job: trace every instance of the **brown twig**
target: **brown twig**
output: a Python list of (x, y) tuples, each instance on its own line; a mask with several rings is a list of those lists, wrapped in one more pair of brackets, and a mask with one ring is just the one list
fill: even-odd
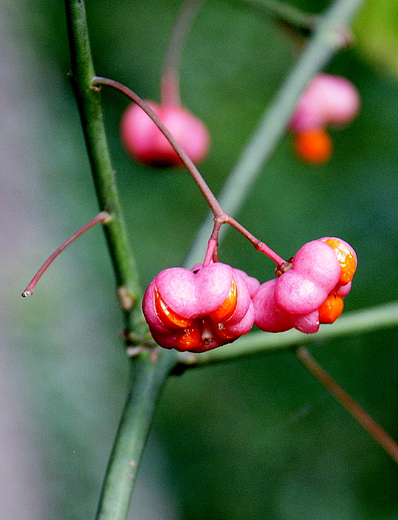
[(300, 346), (295, 350), (296, 356), (305, 367), (326, 389), (374, 439), (390, 456), (398, 464), (398, 445), (380, 425), (351, 397), (323, 368), (312, 356), (306, 347)]

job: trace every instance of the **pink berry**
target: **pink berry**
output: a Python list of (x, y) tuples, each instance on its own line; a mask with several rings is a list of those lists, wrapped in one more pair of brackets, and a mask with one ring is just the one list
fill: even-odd
[(355, 253), (351, 246), (340, 239), (332, 237), (328, 237), (309, 242), (300, 248), (292, 260), (281, 265), (277, 272), (278, 278), (262, 284), (253, 297), (253, 301), (255, 309), (255, 323), (260, 329), (270, 332), (279, 332), (287, 330), (293, 327), (302, 332), (313, 333), (317, 332), (321, 323), (333, 323), (340, 315), (344, 307), (343, 298), (350, 291), (352, 278), (354, 274), (357, 262)]
[(308, 334), (312, 334), (318, 332), (320, 324), (319, 314), (318, 309), (308, 314), (300, 315), (292, 315), (292, 326), (301, 332)]
[(292, 269), (313, 281), (320, 286), (325, 288), (329, 292), (337, 283), (340, 276), (340, 264), (332, 248), (327, 244), (320, 240), (314, 240), (307, 243), (300, 248), (295, 255), (292, 262)]
[(348, 80), (344, 77), (321, 73), (315, 76), (302, 96), (293, 115), (290, 123), (290, 127), (293, 132), (300, 133), (306, 131), (322, 128), (331, 125), (336, 126), (340, 126), (349, 122), (354, 119), (358, 112), (360, 107), (360, 96), (355, 86)]
[[(120, 131), (123, 144), (128, 153), (138, 161), (148, 165), (162, 167), (182, 165), (182, 161), (169, 142), (155, 124), (138, 105), (132, 104), (126, 110), (122, 117)], [(204, 159), (208, 152), (210, 140), (206, 126), (188, 110), (178, 105), (160, 105), (148, 100), (147, 103), (183, 148), (194, 163), (198, 163)]]
[(153, 337), (157, 343), (165, 348), (175, 348), (181, 351), (203, 352), (231, 342), (250, 331), (254, 322), (254, 309), (250, 289), (242, 272), (222, 263), (216, 262), (203, 267), (197, 264), (192, 272), (183, 268), (173, 268), (162, 271), (150, 284), (143, 298), (143, 312)]
[(253, 300), (255, 311), (255, 324), (262, 330), (269, 332), (282, 332), (288, 330), (293, 326), (291, 322), (291, 315), (286, 311), (278, 307), (275, 301), (275, 288), (278, 281), (277, 279), (273, 279), (262, 284), (253, 298)]
[(359, 112), (360, 104), (360, 96), (355, 86), (347, 79), (341, 76), (337, 76), (328, 74), (319, 74), (317, 77), (319, 91), (325, 106), (325, 117), (328, 125), (339, 126), (343, 125), (353, 120)]
[(277, 305), (275, 298), (275, 290), (279, 280), (273, 279), (261, 285), (253, 299), (255, 314), (255, 324), (261, 329), (268, 332), (282, 332), (290, 329), (294, 327), (298, 330), (305, 333), (314, 333), (318, 331), (319, 327), (319, 318), (317, 309), (311, 313), (301, 314), (293, 314), (288, 312)]
[(240, 275), (244, 280), (250, 292), (252, 298), (260, 286), (260, 282), (255, 278), (250, 276), (245, 272), (239, 269), (234, 268), (236, 269), (233, 270)]
[(318, 309), (320, 305), (324, 302), (328, 295), (336, 286), (339, 280), (341, 270), (339, 262), (332, 248), (327, 244), (319, 240), (315, 240), (305, 244), (295, 255), (292, 262), (292, 268), (279, 278), (275, 293), (275, 300), (278, 306), (290, 313), (295, 314), (308, 314)]
[(327, 297), (329, 292), (312, 280), (291, 269), (282, 275), (278, 280), (275, 292), (275, 300), (277, 305), (282, 309), (291, 314), (307, 314), (317, 310)]

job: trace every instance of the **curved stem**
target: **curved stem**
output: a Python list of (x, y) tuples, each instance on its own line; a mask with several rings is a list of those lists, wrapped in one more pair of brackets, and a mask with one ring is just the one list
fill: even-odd
[(212, 213), (212, 220), (217, 223), (213, 225), (213, 231), (211, 235), (212, 239), (218, 243), (218, 235), (222, 225), (227, 223), (234, 227), (244, 236), (260, 251), (264, 253), (272, 259), (278, 264), (285, 261), (262, 242), (255, 237), (232, 217), (226, 213), (211, 190), (195, 165), (182, 147), (159, 118), (149, 106), (134, 91), (114, 80), (101, 77), (94, 77), (91, 82), (93, 87), (97, 88), (102, 85), (111, 87), (121, 92), (140, 107), (152, 120), (167, 139), (179, 156), (202, 193), (210, 208)]
[(161, 100), (162, 104), (179, 105), (180, 103), (179, 72), (183, 49), (192, 24), (200, 8), (205, 0), (185, 0), (181, 6), (174, 23), (163, 59), (161, 75)]
[(138, 323), (141, 318), (140, 301), (141, 293), (136, 266), (130, 247), (120, 204), (108, 148), (99, 94), (97, 90), (92, 88), (92, 79), (95, 75), (88, 35), (84, 2), (80, 0), (65, 0), (66, 13), (71, 60), (71, 77), (77, 102), (88, 155), (100, 210), (105, 211), (110, 215), (111, 219), (104, 230), (112, 262), (119, 294), (124, 295), (121, 305), (123, 310), (126, 330), (131, 328), (132, 311), (137, 310), (134, 314)]
[[(241, 208), (250, 190), (260, 173), (263, 165), (270, 157), (287, 126), (299, 97), (313, 76), (329, 61), (336, 51), (345, 45), (346, 28), (364, 0), (336, 0), (320, 18), (314, 34), (284, 83), (270, 107), (266, 110), (234, 168), (228, 177), (218, 198), (220, 204), (229, 215), (235, 216)], [(212, 215), (208, 215), (204, 221), (194, 240), (190, 251), (185, 261), (185, 265), (194, 265), (203, 254), (203, 249), (212, 228)], [(224, 236), (221, 232), (220, 239)]]
[(368, 434), (372, 436), (375, 441), (385, 450), (396, 463), (398, 463), (398, 445), (376, 421), (323, 369), (323, 368), (312, 356), (306, 347), (300, 346), (295, 351), (297, 358), (305, 367), (350, 414)]
[(193, 162), (185, 151), (163, 123), (148, 105), (132, 90), (116, 81), (107, 78), (99, 77), (94, 77), (91, 82), (92, 86), (96, 87), (102, 85), (111, 87), (119, 91), (140, 107), (152, 120), (171, 144), (176, 152), (179, 156), (198, 186), (205, 198), (214, 216), (224, 218), (225, 214), (219, 203)]
[(285, 351), (299, 344), (304, 344), (325, 341), (356, 334), (364, 334), (369, 332), (398, 326), (398, 302), (394, 302), (348, 313), (341, 317), (332, 325), (322, 325), (319, 331), (315, 334), (304, 334), (294, 329), (280, 333), (252, 332), (226, 347), (221, 347), (201, 354), (185, 353), (178, 354), (179, 363), (188, 367), (197, 367), (206, 366), (210, 364), (234, 361), (247, 356)]
[(128, 395), (109, 462), (98, 507), (97, 520), (126, 520), (139, 466), (158, 398), (175, 363), (175, 352), (163, 350), (147, 350), (138, 356), (129, 360), (130, 366), (130, 378)]
[(22, 293), (22, 297), (26, 297), (32, 295), (35, 287), (41, 277), (47, 269), (59, 254), (76, 239), (88, 230), (99, 223), (107, 224), (106, 223), (110, 222), (111, 218), (107, 212), (100, 212), (99, 214), (86, 224), (77, 231), (60, 246), (56, 249), (44, 263), (37, 272)]

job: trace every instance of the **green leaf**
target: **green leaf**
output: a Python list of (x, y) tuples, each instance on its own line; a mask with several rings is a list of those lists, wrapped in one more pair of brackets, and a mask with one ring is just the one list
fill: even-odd
[(358, 48), (365, 56), (368, 59), (391, 74), (398, 75), (398, 0), (367, 0), (364, 5), (356, 21), (354, 28), (355, 34), (357, 39), (356, 43)]

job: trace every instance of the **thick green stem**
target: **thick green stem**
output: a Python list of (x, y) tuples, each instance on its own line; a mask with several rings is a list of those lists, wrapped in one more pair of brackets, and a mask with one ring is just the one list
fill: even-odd
[[(93, 85), (95, 74), (90, 51), (84, 4), (83, 0), (65, 0), (71, 56), (71, 73), (99, 205), (111, 217), (103, 224), (116, 278), (119, 299), (124, 313), (126, 332), (133, 332), (137, 335), (141, 330), (141, 292), (134, 260), (129, 246), (107, 143), (98, 88)], [(126, 520), (139, 465), (157, 401), (169, 373), (175, 364), (176, 356), (174, 351), (161, 351), (144, 349), (139, 355), (129, 360), (131, 373), (128, 397), (105, 478), (97, 517), (102, 520)], [(135, 318), (132, 324), (131, 316)]]
[[(111, 456), (101, 497), (97, 516), (97, 520), (123, 520), (127, 518), (131, 498), (141, 458), (148, 434), (157, 401), (168, 376), (175, 363), (175, 355), (174, 351), (154, 350), (151, 354), (148, 350), (138, 357), (130, 359), (130, 375), (129, 392)], [(158, 359), (150, 359), (156, 355)]]
[[(278, 141), (284, 133), (300, 95), (314, 75), (321, 70), (336, 52), (345, 45), (345, 39), (348, 33), (348, 25), (364, 0), (337, 0), (319, 19), (318, 23), (311, 39), (278, 93), (271, 106), (267, 109), (234, 168), (231, 172), (218, 198), (219, 203), (229, 215), (236, 216), (255, 181), (261, 172), (262, 166), (273, 152)], [(185, 263), (188, 267), (198, 262), (203, 255), (203, 250), (213, 225), (213, 217), (210, 213), (206, 218), (196, 236)], [(225, 228), (220, 235), (222, 239)]]
[(92, 87), (92, 80), (95, 76), (88, 35), (84, 2), (79, 0), (65, 0), (67, 22), (71, 59), (71, 77), (77, 102), (90, 163), (100, 210), (109, 213), (111, 218), (108, 224), (104, 225), (104, 229), (115, 274), (119, 297), (125, 316), (126, 328), (130, 328), (129, 320), (131, 311), (135, 306), (139, 308), (141, 292), (134, 260), (130, 248), (123, 218), (107, 143), (99, 94), (98, 89)]

